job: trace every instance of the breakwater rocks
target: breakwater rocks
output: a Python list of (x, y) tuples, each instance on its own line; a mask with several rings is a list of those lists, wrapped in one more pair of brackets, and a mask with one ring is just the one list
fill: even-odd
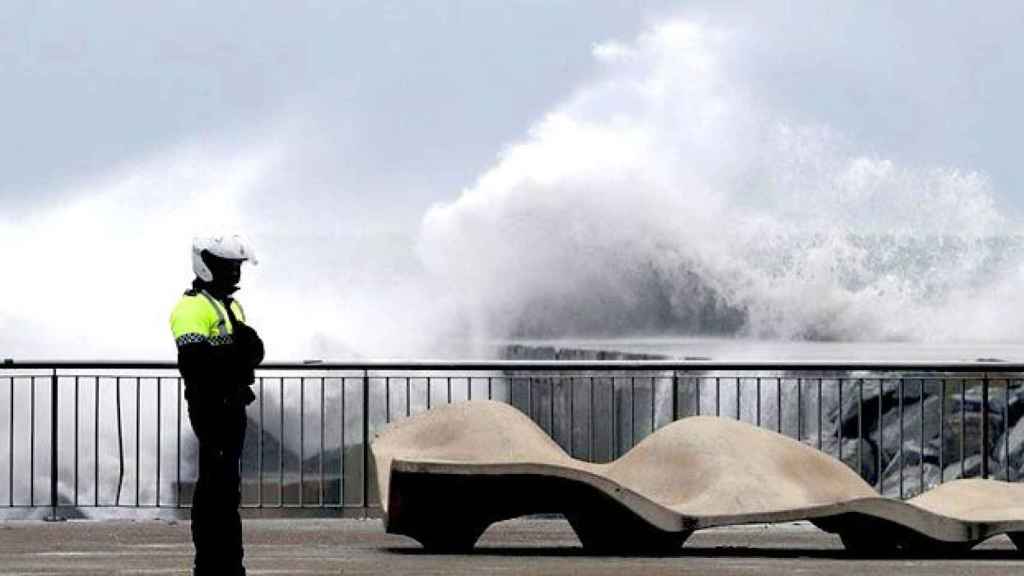
[[(988, 381), (987, 436), (982, 434), (984, 381), (979, 375), (834, 373), (813, 375), (794, 371), (768, 374), (660, 371), (637, 378), (624, 370), (554, 375), (549, 374), (529, 380), (529, 388), (513, 386), (510, 401), (542, 426), (557, 442), (576, 456), (598, 461), (612, 460), (656, 429), (676, 419), (701, 413), (734, 417), (775, 429), (840, 459), (886, 496), (912, 497), (948, 480), (980, 477), (984, 452), (988, 454), (988, 478), (1016, 481), (1024, 480), (1024, 381), (994, 377)], [(503, 359), (532, 360), (618, 360), (669, 359), (659, 355), (542, 344), (516, 344), (503, 347)], [(516, 373), (511, 378), (529, 375)]]
[[(980, 477), (984, 452), (988, 453), (989, 478), (1016, 481), (1024, 477), (1024, 386), (1016, 380), (990, 380), (987, 408), (987, 439), (984, 430), (983, 380), (931, 378), (875, 379), (867, 380), (852, 378), (845, 381), (848, 393), (840, 405), (837, 401), (828, 412), (823, 449), (838, 456), (838, 446), (843, 446), (841, 459), (855, 470), (860, 468), (861, 476), (870, 483), (881, 487), (882, 494), (908, 497), (925, 491), (943, 482), (955, 479)], [(815, 443), (817, 438), (804, 438), (804, 442)], [(861, 452), (857, 452), (858, 437)]]
[(620, 360), (665, 360), (670, 358), (663, 355), (612, 350), (599, 348), (579, 348), (540, 344), (507, 344), (499, 348), (498, 353), (499, 357), (504, 360), (558, 360), (567, 361), (584, 360), (589, 361)]

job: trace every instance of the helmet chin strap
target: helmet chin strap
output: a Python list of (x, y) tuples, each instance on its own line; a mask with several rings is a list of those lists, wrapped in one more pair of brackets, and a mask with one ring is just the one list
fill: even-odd
[(225, 298), (230, 296), (239, 290), (241, 288), (237, 285), (213, 285), (211, 293), (220, 298)]

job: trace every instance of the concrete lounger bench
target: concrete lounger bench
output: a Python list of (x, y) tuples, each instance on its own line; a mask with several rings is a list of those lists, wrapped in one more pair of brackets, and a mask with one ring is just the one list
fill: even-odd
[(853, 471), (834, 458), (780, 434), (734, 420), (711, 417), (688, 417), (659, 429), (618, 459), (602, 465), (573, 459), (526, 415), (508, 404), (490, 401), (470, 401), (438, 408), (392, 424), (371, 443), (387, 532), (410, 536), (429, 549), (454, 551), (470, 549), (491, 523), (530, 514), (559, 512), (567, 518), (586, 550), (598, 553), (669, 552), (678, 549), (695, 530), (730, 525), (808, 520), (822, 529), (839, 535), (847, 549), (866, 554), (945, 554), (966, 550), (995, 535), (1007, 533), (1019, 550), (1024, 551), (1024, 485), (988, 480), (954, 480), (907, 501), (881, 497)]

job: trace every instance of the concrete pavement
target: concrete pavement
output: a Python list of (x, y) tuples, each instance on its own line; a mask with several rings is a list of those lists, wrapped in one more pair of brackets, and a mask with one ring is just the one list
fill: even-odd
[[(638, 557), (598, 557), (585, 555), (567, 522), (560, 520), (531, 519), (503, 522), (490, 527), (471, 554), (428, 555), (411, 539), (385, 534), (380, 520), (314, 519), (290, 520), (245, 520), (247, 563), (251, 574), (457, 574), (572, 574), (620, 576), (624, 574), (747, 574), (761, 576), (808, 574), (924, 575), (1019, 574), (1024, 570), (1024, 560), (1005, 536), (994, 538), (971, 552), (947, 559), (856, 559), (844, 551), (839, 540), (804, 523), (720, 528), (698, 532), (675, 554)], [(192, 558), (188, 522), (144, 521), (72, 521), (68, 522), (0, 521), (0, 574), (186, 574)]]

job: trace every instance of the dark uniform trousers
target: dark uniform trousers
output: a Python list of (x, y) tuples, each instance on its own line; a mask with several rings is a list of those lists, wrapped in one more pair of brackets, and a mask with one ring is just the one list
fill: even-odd
[(239, 465), (247, 423), (244, 405), (234, 402), (215, 401), (206, 398), (187, 401), (191, 425), (199, 443), (199, 463), (198, 478), (194, 493), (191, 514), (191, 530), (195, 551), (195, 576), (246, 574), (242, 564), (243, 555), (241, 519), (239, 514), (240, 496), (240, 482)]

